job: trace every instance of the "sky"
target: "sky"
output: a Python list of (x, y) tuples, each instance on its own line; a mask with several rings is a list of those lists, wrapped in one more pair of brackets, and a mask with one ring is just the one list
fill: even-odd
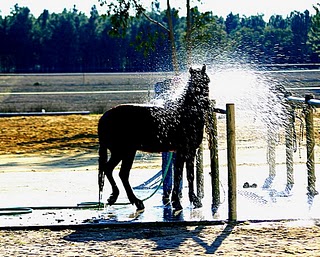
[[(202, 4), (201, 4), (196, 0), (191, 0), (192, 6), (197, 5), (200, 9), (200, 11), (212, 11), (214, 15), (225, 17), (231, 12), (234, 14), (238, 14), (248, 16), (252, 15), (263, 14), (266, 21), (268, 21), (269, 17), (274, 14), (278, 14), (284, 17), (288, 16), (293, 11), (297, 11), (304, 12), (307, 8), (313, 15), (314, 13), (313, 5), (320, 3), (320, 0), (243, 0), (201, 0)], [(38, 0), (0, 0), (0, 15), (4, 16), (8, 15), (13, 7), (16, 3), (21, 7), (28, 7), (36, 18), (41, 14), (45, 8), (51, 12), (59, 13), (62, 12), (64, 8), (71, 10), (75, 4), (78, 10), (85, 13), (89, 16), (91, 7), (95, 4), (97, 6), (100, 14), (104, 13), (107, 7), (99, 7), (99, 0), (54, 0), (50, 1)], [(180, 8), (182, 15), (185, 11), (185, 0), (171, 0), (171, 7)], [(146, 3), (146, 6), (150, 5), (151, 1), (149, 0), (141, 0)], [(166, 0), (160, 0), (160, 1), (164, 7), (166, 3)]]

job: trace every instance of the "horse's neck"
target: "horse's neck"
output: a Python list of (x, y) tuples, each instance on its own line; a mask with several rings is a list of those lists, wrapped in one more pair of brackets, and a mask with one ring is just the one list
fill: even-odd
[(191, 81), (189, 81), (186, 88), (184, 93), (182, 94), (180, 98), (174, 101), (170, 100), (167, 100), (164, 105), (165, 108), (167, 112), (172, 112), (176, 114), (179, 113), (183, 116), (184, 115), (191, 112), (192, 111), (196, 110), (198, 116), (203, 114), (205, 110), (203, 106), (201, 96), (199, 96), (195, 95)]
[(203, 112), (204, 110), (203, 102), (204, 100), (204, 96), (199, 95), (195, 94), (194, 89), (190, 81), (188, 84), (188, 88), (186, 89), (185, 96), (183, 102), (184, 102), (183, 105), (187, 110), (189, 106), (189, 109), (193, 108), (199, 112)]

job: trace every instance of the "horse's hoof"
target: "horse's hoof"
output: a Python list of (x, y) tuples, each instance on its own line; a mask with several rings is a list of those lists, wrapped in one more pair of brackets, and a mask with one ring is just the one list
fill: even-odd
[(107, 199), (108, 205), (112, 205), (115, 204), (116, 200), (117, 202), (118, 194), (111, 194), (109, 198)]
[(203, 206), (201, 202), (198, 198), (195, 198), (193, 202), (192, 202), (194, 206), (194, 208), (201, 208)]
[(190, 202), (193, 204), (194, 208), (201, 208), (202, 206), (201, 200), (194, 194), (190, 194), (189, 197)]
[(135, 202), (136, 208), (137, 206), (137, 212), (143, 212), (145, 208), (143, 202), (141, 200), (137, 199)]
[(193, 205), (195, 209), (203, 207), (202, 206), (202, 205), (201, 201), (197, 200), (195, 201), (193, 201)]
[(109, 204), (110, 206), (115, 204), (116, 200), (114, 198), (110, 197), (107, 199), (108, 206)]

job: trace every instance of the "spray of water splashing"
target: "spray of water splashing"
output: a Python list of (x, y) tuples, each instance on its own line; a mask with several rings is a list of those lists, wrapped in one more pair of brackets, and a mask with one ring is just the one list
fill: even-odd
[[(275, 131), (282, 126), (287, 118), (287, 110), (281, 80), (277, 81), (274, 76), (270, 76), (270, 73), (258, 70), (254, 65), (249, 65), (243, 62), (237, 64), (234, 60), (225, 62), (221, 66), (221, 62), (215, 63), (208, 65), (208, 74), (211, 80), (210, 87), (210, 99), (216, 100), (216, 107), (224, 109), (227, 103), (234, 103), (237, 111), (237, 118), (244, 120), (249, 117), (250, 122), (255, 121), (262, 122), (268, 128)], [(185, 91), (186, 85), (189, 78), (189, 73), (185, 72), (173, 79), (175, 81), (170, 85), (169, 90), (159, 96), (152, 99), (150, 103), (162, 107), (165, 102), (169, 101), (173, 103), (182, 96)], [(202, 65), (191, 65), (195, 67)]]
[(164, 107), (165, 103), (169, 102), (168, 101), (172, 103), (177, 102), (180, 97), (184, 94), (186, 88), (185, 85), (187, 84), (188, 78), (186, 73), (184, 73), (179, 76), (176, 76), (170, 79), (167, 79), (163, 81), (157, 81), (154, 86), (155, 95), (154, 98), (149, 101), (149, 104), (152, 104), (160, 107)]
[(219, 108), (225, 108), (226, 103), (234, 103), (237, 111), (237, 118), (244, 119), (250, 119), (250, 122), (255, 121), (259, 121), (265, 124), (270, 129), (275, 130), (283, 124), (287, 118), (286, 103), (283, 90), (281, 83), (268, 75), (269, 73), (261, 71), (245, 65), (237, 65), (224, 68), (219, 67), (211, 69), (210, 74), (211, 81), (210, 88), (210, 98), (216, 100), (216, 106)]

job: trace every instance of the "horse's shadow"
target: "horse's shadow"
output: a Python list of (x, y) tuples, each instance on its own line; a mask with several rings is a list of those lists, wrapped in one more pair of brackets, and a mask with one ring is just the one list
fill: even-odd
[(149, 228), (144, 227), (136, 228), (128, 228), (103, 228), (81, 229), (75, 231), (69, 235), (65, 236), (64, 239), (71, 242), (84, 243), (95, 241), (96, 242), (112, 242), (116, 245), (121, 241), (125, 241), (131, 239), (145, 240), (149, 240), (154, 241), (157, 245), (154, 250), (174, 249), (178, 247), (181, 243), (188, 238), (181, 236), (186, 234), (187, 230), (185, 227), (165, 228), (159, 228), (155, 227)]
[(219, 248), (223, 242), (232, 232), (234, 225), (228, 225), (219, 233), (210, 245), (201, 238), (204, 238), (200, 235), (204, 228), (204, 226), (191, 227), (183, 226), (178, 226), (173, 224), (172, 226), (158, 227), (154, 226), (150, 227), (143, 227), (145, 226), (130, 228), (131, 227), (105, 228), (82, 228), (62, 238), (67, 241), (79, 243), (96, 242), (111, 242), (118, 246), (119, 241), (125, 241), (131, 239), (146, 240), (150, 240), (156, 243), (156, 247), (154, 247), (153, 251), (166, 250), (171, 250), (176, 249), (186, 241), (189, 239), (193, 240), (206, 250), (206, 254), (214, 254)]

